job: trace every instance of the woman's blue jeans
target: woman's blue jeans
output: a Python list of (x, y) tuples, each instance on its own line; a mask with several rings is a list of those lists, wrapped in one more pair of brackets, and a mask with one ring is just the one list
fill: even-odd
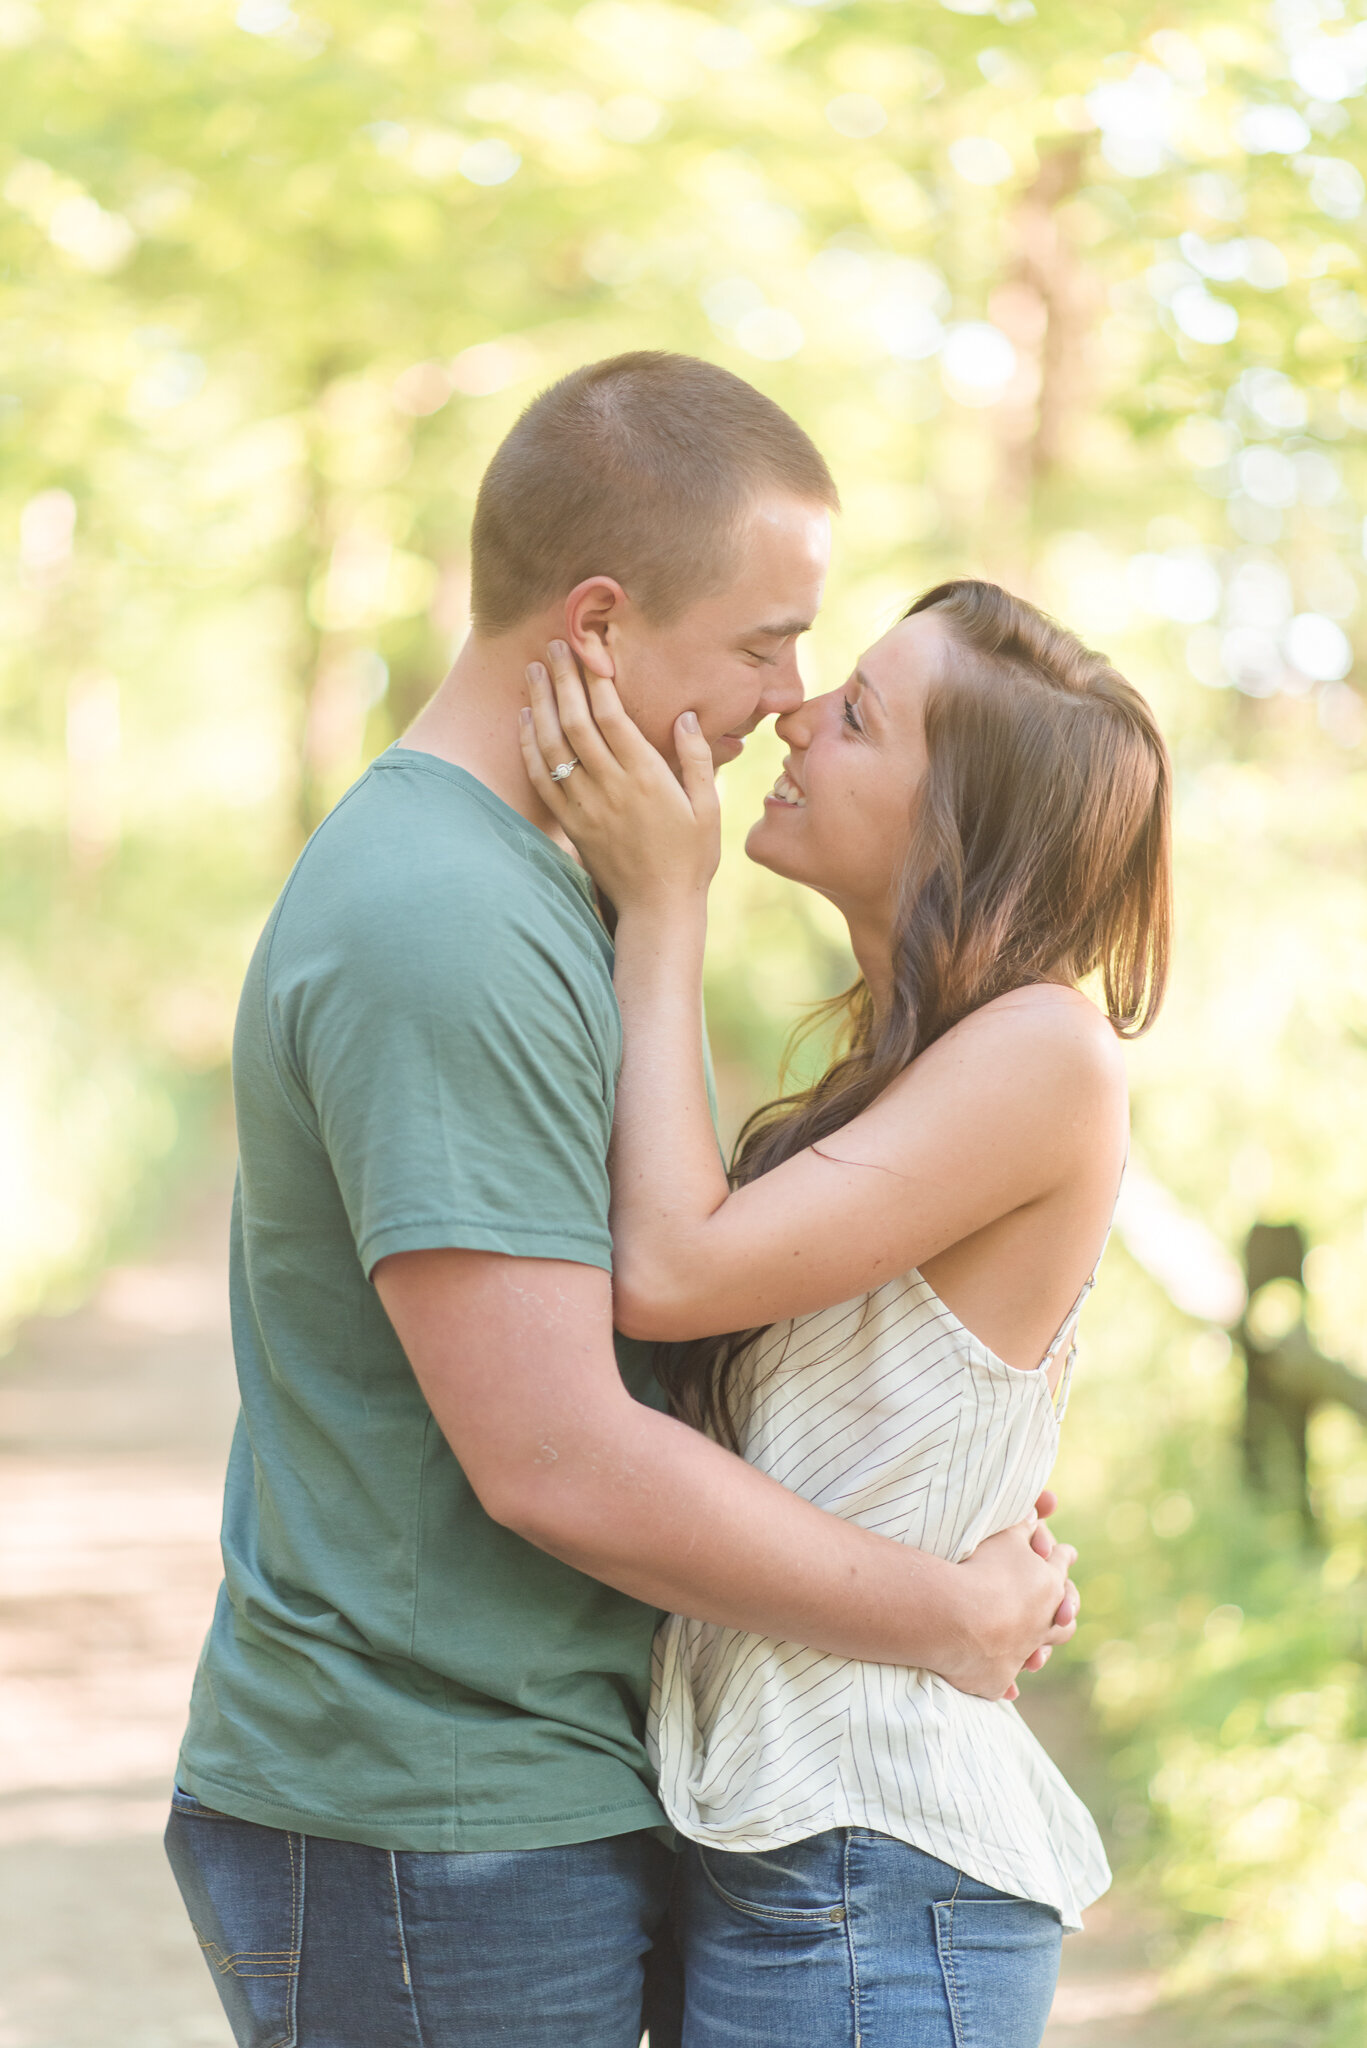
[(686, 1845), (678, 1879), (677, 1923), (687, 1973), (683, 2048), (1038, 2048), (1050, 2010), (1059, 1962), (1062, 1923), (1052, 1908), (1002, 1894), (900, 1841), (863, 1829), (838, 1829), (760, 1854), (740, 1854)]
[(677, 1993), (665, 1916), (675, 1859), (656, 1837), (641, 1832), (563, 1847), (492, 1853), (393, 1852), (262, 1827), (213, 1812), (177, 1789), (166, 1837), (168, 1856), (239, 2048), (637, 2048), (645, 2023), (661, 2048), (677, 2042)]

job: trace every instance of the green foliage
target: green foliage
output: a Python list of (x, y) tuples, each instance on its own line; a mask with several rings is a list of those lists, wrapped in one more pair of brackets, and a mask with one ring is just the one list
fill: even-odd
[(1076, 1654), (1090, 1667), (1093, 1711), (1108, 1752), (1108, 1794), (1098, 1805), (1120, 1868), (1142, 1879), (1198, 1938), (1174, 1976), (1179, 1989), (1319, 1972), (1321, 1981), (1353, 1981), (1367, 1923), (1360, 1848), (1367, 1817), (1367, 1585), (1362, 1520), (1367, 1481), (1360, 1431), (1346, 1415), (1325, 1412), (1316, 1424), (1315, 1478), (1325, 1549), (1306, 1554), (1294, 1513), (1276, 1517), (1244, 1490), (1236, 1451), (1241, 1374), (1224, 1333), (1198, 1329), (1161, 1302), (1122, 1251), (1113, 1251), (1096, 1302), (1056, 1483), (1085, 1563), (1084, 1611), (1075, 1648), (1059, 1669), (1065, 1684)]
[[(1350, 673), (1362, 577), (1364, 38), (1360, 0), (1194, 0), (1180, 12), (1134, 0), (1066, 10), (1049, 0), (737, 0), (704, 9), (639, 0), (300, 0), (0, 0), (0, 722), (0, 904), (0, 1318), (81, 1269), (170, 1145), (185, 1102), (222, 1079), (236, 986), (263, 913), (306, 830), (422, 702), (465, 629), (467, 524), (481, 468), (520, 405), (564, 368), (630, 346), (692, 349), (745, 373), (799, 416), (832, 458), (846, 503), (838, 560), (807, 673), (827, 687), (920, 586), (970, 568), (1001, 576), (1104, 644), (1158, 704), (1177, 757), (1181, 946), (1169, 1014), (1133, 1055), (1136, 1145), (1151, 1170), (1233, 1248), (1258, 1214), (1305, 1222), (1317, 1337), (1360, 1360), (1367, 1177), (1367, 715)], [(1330, 1550), (1308, 1561), (1245, 1500), (1233, 1464), (1236, 1368), (1116, 1253), (1094, 1310), (1062, 1482), (1087, 1551), (1086, 1658), (1136, 1860), (1182, 1912), (1211, 1922), (1191, 1969), (1283, 1975), (1303, 2007), (1359, 1968), (1367, 1916), (1344, 1866), (1343, 1815), (1361, 1813), (1361, 1433), (1326, 1417), (1315, 1447)], [(710, 995), (728, 1121), (770, 1089), (778, 1045), (803, 1004), (849, 977), (843, 937), (824, 912), (743, 863), (739, 843), (778, 754), (761, 740), (730, 775)]]

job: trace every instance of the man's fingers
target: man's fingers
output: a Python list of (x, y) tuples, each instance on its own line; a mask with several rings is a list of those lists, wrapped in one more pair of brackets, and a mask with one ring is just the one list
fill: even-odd
[(1044, 1643), (1041, 1647), (1056, 1647), (1071, 1640), (1077, 1629), (1076, 1615), (1065, 1621), (1055, 1621), (1046, 1633)]
[(1075, 1547), (1052, 1537), (1051, 1533), (1038, 1527), (1031, 1535), (1031, 1547), (1043, 1560), (1051, 1564), (1065, 1579), (1076, 1560), (1077, 1553)]

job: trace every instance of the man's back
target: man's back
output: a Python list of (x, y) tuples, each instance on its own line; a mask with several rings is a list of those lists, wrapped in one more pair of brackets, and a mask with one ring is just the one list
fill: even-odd
[[(197, 1682), (179, 1781), (207, 1805), (262, 1824), (388, 1848), (477, 1850), (545, 1846), (652, 1826), (658, 1819), (640, 1736), (655, 1612), (539, 1551), (486, 1516), (434, 1420), (368, 1277), (381, 1257), (448, 1247), (609, 1267), (607, 1152), (620, 1039), (608, 943), (583, 872), (473, 777), (434, 756), (395, 748), (377, 762), (309, 842), (261, 939), (244, 988), (233, 1058), (241, 1163), (233, 1229), (232, 1312), (243, 1407), (230, 1465), (224, 1526), (225, 1582)], [(633, 1393), (657, 1402), (646, 1353), (623, 1343), (620, 1360)]]

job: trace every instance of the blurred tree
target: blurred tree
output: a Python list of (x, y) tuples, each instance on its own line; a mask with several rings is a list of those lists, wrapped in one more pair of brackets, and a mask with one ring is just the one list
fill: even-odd
[(1318, 1350), (1306, 1326), (1304, 1271), (1306, 1248), (1304, 1232), (1295, 1224), (1272, 1225), (1261, 1221), (1249, 1232), (1245, 1248), (1248, 1301), (1235, 1333), (1246, 1362), (1246, 1385), (1243, 1442), (1245, 1468), (1251, 1484), (1275, 1506), (1292, 1509), (1312, 1542), (1318, 1533), (1310, 1495), (1308, 1445), (1309, 1425), (1316, 1407), (1334, 1401), (1367, 1418), (1367, 1378)]

